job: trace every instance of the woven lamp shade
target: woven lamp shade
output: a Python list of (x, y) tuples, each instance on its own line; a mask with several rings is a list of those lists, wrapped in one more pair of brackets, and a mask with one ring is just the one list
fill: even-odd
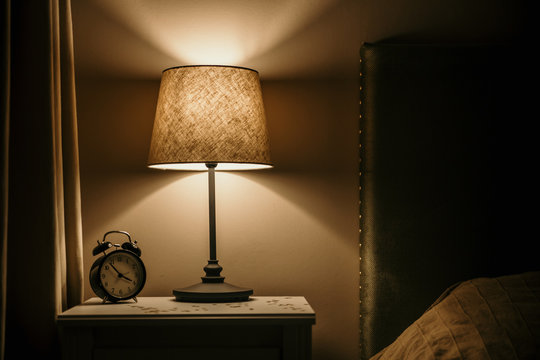
[(147, 166), (154, 168), (184, 170), (206, 170), (206, 163), (217, 163), (216, 170), (232, 170), (255, 169), (271, 167), (268, 135), (259, 77), (258, 72), (246, 68), (226, 66), (185, 66), (166, 69), (162, 75), (152, 137)]

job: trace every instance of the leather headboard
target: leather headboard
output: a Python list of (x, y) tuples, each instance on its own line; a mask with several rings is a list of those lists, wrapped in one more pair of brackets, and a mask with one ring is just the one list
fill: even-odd
[(528, 75), (515, 60), (519, 53), (505, 46), (372, 44), (364, 44), (361, 49), (361, 217), (361, 358), (368, 358), (389, 344), (430, 306), (446, 288), (460, 281), (482, 276), (496, 276), (540, 269), (533, 245), (538, 235), (525, 232), (537, 222), (527, 200), (536, 179), (531, 172), (539, 162), (528, 152), (534, 148), (529, 139), (533, 130), (526, 125), (538, 116), (525, 114), (522, 80)]

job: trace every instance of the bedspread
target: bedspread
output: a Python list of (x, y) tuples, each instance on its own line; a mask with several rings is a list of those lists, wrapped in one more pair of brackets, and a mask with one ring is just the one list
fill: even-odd
[(478, 278), (462, 282), (449, 288), (425, 313), (410, 326), (390, 345), (374, 356), (371, 360), (397, 359), (540, 359), (540, 272), (527, 272), (527, 273), (491, 278)]

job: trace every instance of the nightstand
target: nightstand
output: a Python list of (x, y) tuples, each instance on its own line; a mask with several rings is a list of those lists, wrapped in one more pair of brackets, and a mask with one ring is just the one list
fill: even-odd
[(311, 358), (311, 329), (315, 322), (315, 313), (304, 297), (251, 297), (249, 301), (232, 303), (188, 303), (178, 302), (172, 297), (144, 297), (121, 303), (102, 303), (101, 299), (93, 298), (60, 314), (57, 319), (60, 331), (64, 359), (90, 360), (123, 359), (135, 360), (140, 359), (192, 359), (201, 360), (206, 359), (307, 360)]

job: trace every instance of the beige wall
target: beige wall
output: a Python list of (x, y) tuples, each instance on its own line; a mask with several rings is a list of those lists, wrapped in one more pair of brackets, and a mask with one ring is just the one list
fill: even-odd
[[(227, 282), (254, 288), (254, 295), (304, 295), (318, 314), (313, 333), (314, 359), (357, 359), (358, 339), (358, 88), (356, 81), (347, 80), (288, 81), (262, 82), (275, 169), (252, 172), (216, 173), (218, 258)], [(168, 172), (147, 169), (145, 163), (150, 139), (159, 82), (112, 79), (78, 79), (78, 112), (79, 120), (84, 242), (85, 278), (94, 259), (90, 251), (108, 230), (126, 230), (139, 241), (148, 273), (147, 283), (140, 296), (172, 296), (171, 290), (198, 282), (208, 256), (207, 178), (205, 173)], [(85, 298), (95, 296), (86, 281)]]

